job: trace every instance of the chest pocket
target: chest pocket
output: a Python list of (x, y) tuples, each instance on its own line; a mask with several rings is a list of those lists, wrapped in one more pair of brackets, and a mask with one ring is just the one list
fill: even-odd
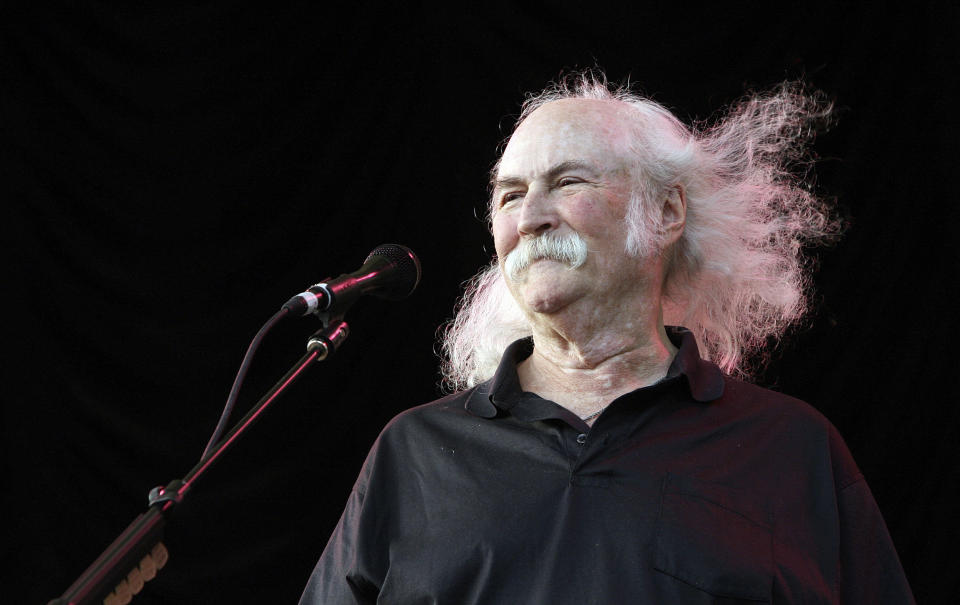
[(668, 474), (663, 482), (656, 535), (654, 565), (655, 569), (719, 599), (735, 599), (757, 602), (770, 602), (773, 572), (772, 542), (769, 511), (764, 504), (749, 493), (687, 477)]

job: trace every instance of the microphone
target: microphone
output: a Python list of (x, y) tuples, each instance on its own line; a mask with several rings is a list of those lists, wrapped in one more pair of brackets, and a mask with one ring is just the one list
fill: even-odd
[(367, 294), (389, 300), (400, 300), (410, 295), (418, 285), (421, 275), (421, 267), (418, 257), (409, 249), (399, 244), (383, 244), (374, 249), (367, 257), (363, 265), (356, 271), (314, 285), (287, 301), (282, 308), (296, 315), (305, 315), (312, 312), (328, 313), (332, 316), (342, 315), (360, 296)]

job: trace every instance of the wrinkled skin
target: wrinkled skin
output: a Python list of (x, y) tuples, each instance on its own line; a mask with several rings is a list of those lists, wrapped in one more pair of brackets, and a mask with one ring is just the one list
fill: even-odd
[[(533, 325), (535, 347), (533, 355), (517, 367), (523, 388), (552, 400), (585, 417), (620, 395), (659, 380), (665, 373), (675, 352), (663, 329), (660, 298), (663, 264), (658, 254), (637, 258), (626, 253), (627, 229), (625, 217), (632, 188), (628, 142), (630, 113), (618, 102), (570, 98), (549, 103), (534, 111), (518, 128), (504, 151), (495, 180), (493, 232), (497, 253), (502, 262), (519, 241), (546, 233), (577, 232), (588, 244), (587, 262), (575, 269), (555, 260), (537, 260), (514, 279), (507, 279), (508, 288)], [(662, 200), (663, 246), (674, 242), (683, 230), (686, 200), (678, 187)]]

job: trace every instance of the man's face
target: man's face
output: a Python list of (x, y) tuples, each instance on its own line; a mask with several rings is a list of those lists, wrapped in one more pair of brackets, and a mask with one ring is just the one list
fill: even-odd
[(548, 314), (557, 312), (577, 301), (589, 301), (595, 305), (606, 306), (638, 295), (635, 290), (643, 263), (626, 253), (627, 226), (625, 218), (631, 192), (631, 183), (626, 150), (627, 126), (615, 103), (603, 101), (571, 99), (548, 103), (531, 114), (514, 133), (501, 159), (493, 194), (493, 232), (496, 249), (502, 267), (509, 254), (524, 240), (547, 234), (560, 237), (576, 233), (586, 242), (588, 251), (585, 264), (573, 269), (566, 263), (548, 259), (537, 260), (515, 276), (504, 276), (513, 296), (527, 312)]

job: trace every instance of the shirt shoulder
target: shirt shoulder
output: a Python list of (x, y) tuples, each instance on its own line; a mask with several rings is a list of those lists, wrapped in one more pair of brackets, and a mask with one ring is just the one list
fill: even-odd
[(723, 396), (709, 405), (715, 405), (725, 414), (762, 425), (770, 438), (791, 443), (796, 449), (819, 453), (828, 457), (832, 467), (837, 491), (841, 490), (863, 478), (842, 436), (830, 420), (812, 405), (795, 397), (730, 377), (725, 377), (725, 387)]
[(466, 403), (480, 386), (476, 386), (466, 390), (447, 395), (431, 402), (406, 409), (395, 416), (386, 424), (378, 439), (403, 437), (412, 433), (417, 434), (432, 427), (461, 423), (474, 417), (466, 410)]
[(390, 477), (392, 473), (398, 473), (415, 464), (429, 451), (445, 447), (452, 437), (475, 430), (482, 419), (475, 417), (466, 410), (465, 403), (478, 387), (445, 396), (434, 401), (404, 410), (388, 421), (372, 445), (363, 466), (355, 488), (366, 492), (366, 486), (378, 476)]
[(724, 394), (713, 403), (733, 406), (731, 411), (735, 410), (741, 413), (765, 414), (788, 417), (794, 421), (811, 424), (811, 428), (817, 427), (827, 429), (832, 426), (825, 416), (809, 403), (789, 395), (731, 377), (724, 376)]

